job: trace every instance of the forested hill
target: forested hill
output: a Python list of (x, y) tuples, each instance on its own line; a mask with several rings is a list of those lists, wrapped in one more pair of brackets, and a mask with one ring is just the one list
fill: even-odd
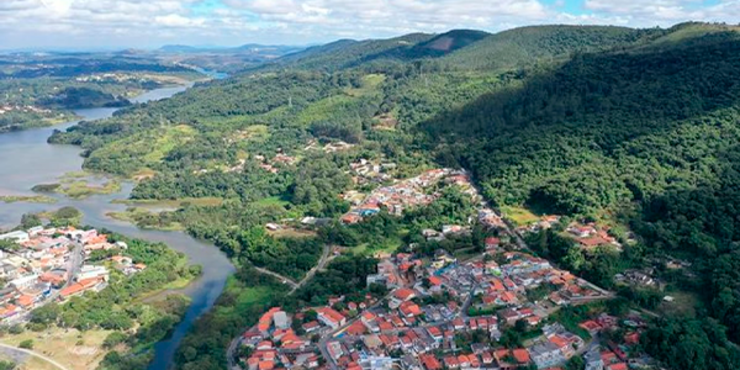
[(544, 59), (548, 61), (569, 56), (575, 52), (583, 53), (601, 51), (620, 46), (629, 47), (643, 41), (647, 41), (652, 37), (662, 35), (664, 31), (654, 29), (644, 30), (621, 27), (603, 26), (575, 26), (556, 25), (552, 26), (538, 26), (518, 28), (494, 34), (471, 46), (450, 55), (445, 59), (449, 64), (462, 68), (489, 70), (500, 70), (510, 68), (520, 68), (535, 63)]
[(259, 70), (277, 68), (313, 70), (317, 69), (328, 70), (338, 70), (358, 66), (365, 63), (377, 60), (399, 59), (404, 57), (406, 52), (418, 44), (431, 40), (435, 36), (428, 34), (416, 33), (385, 40), (366, 40), (362, 41), (344, 40), (322, 46), (314, 47), (279, 59), (274, 63), (255, 68)]
[[(701, 42), (691, 39), (691, 47), (678, 43), (669, 48), (650, 48), (578, 55), (562, 65), (550, 68), (518, 85), (484, 95), (467, 105), (444, 113), (422, 124), (421, 128), (432, 139), (441, 140), (449, 154), (458, 158), (476, 173), (493, 199), (501, 204), (517, 204), (548, 205), (549, 211), (568, 214), (583, 214), (659, 194), (668, 189), (680, 189), (716, 181), (719, 174), (714, 155), (735, 142), (733, 132), (740, 95), (740, 36), (733, 31), (702, 36)], [(720, 128), (722, 123), (729, 125), (709, 148), (701, 136)]]
[(453, 30), (448, 32), (436, 35), (418, 33), (385, 40), (366, 40), (362, 41), (346, 40), (341, 40), (321, 46), (315, 46), (299, 52), (285, 56), (272, 63), (257, 67), (251, 71), (258, 71), (268, 69), (297, 69), (310, 70), (314, 69), (335, 70), (392, 62), (402, 63), (427, 58), (444, 56), (467, 47), (491, 35), (485, 32), (474, 30)]
[[(398, 176), (411, 176), (423, 168), (447, 166), (468, 168), (493, 205), (519, 207), (617, 223), (636, 232), (643, 241), (617, 260), (642, 266), (670, 254), (692, 260), (694, 279), (674, 276), (672, 282), (697, 296), (694, 321), (677, 320), (651, 331), (644, 344), (650, 354), (681, 370), (736, 369), (737, 348), (727, 344), (727, 338), (740, 344), (740, 234), (736, 216), (740, 203), (737, 160), (740, 156), (740, 35), (733, 26), (687, 23), (667, 29), (638, 30), (613, 27), (546, 26), (521, 28), (491, 35), (465, 30), (439, 35), (413, 34), (388, 40), (344, 41), (309, 49), (229, 79), (201, 85), (167, 100), (125, 109), (108, 121), (82, 124), (52, 137), (51, 141), (81, 145), (86, 149), (85, 167), (135, 178), (153, 177), (138, 183), (131, 196), (142, 199), (221, 198), (228, 201), (213, 207), (188, 206), (173, 216), (193, 234), (213, 241), (236, 258), (299, 273), (305, 266), (295, 258), (313, 246), (275, 243), (268, 239), (257, 247), (241, 232), (276, 220), (301, 216), (336, 217), (347, 206), (336, 195), (352, 187), (348, 164), (361, 158), (394, 162)], [(586, 254), (575, 260), (604, 267), (602, 282), (610, 282), (617, 265), (597, 263), (603, 255)], [(341, 141), (353, 147), (333, 152), (324, 146)], [(673, 337), (682, 338), (673, 348), (689, 348), (693, 351), (667, 351)], [(387, 235), (380, 225), (376, 235)]]

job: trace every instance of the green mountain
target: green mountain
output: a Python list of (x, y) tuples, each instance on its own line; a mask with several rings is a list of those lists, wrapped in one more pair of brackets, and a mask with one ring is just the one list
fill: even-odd
[(630, 46), (645, 38), (662, 34), (661, 30), (641, 30), (622, 27), (602, 26), (574, 26), (555, 25), (551, 26), (537, 26), (517, 28), (492, 35), (475, 44), (461, 50), (445, 58), (448, 63), (460, 67), (487, 70), (498, 70), (510, 68), (518, 68), (529, 65), (541, 60), (551, 61), (561, 59), (567, 59), (572, 53), (582, 53), (606, 50), (619, 46)]
[(362, 41), (342, 40), (322, 46), (313, 47), (278, 60), (275, 66), (285, 68), (337, 70), (354, 67), (376, 60), (391, 59), (397, 59), (403, 56), (404, 51), (412, 48), (419, 43), (432, 39), (433, 35), (418, 33), (385, 40), (366, 40)]
[(412, 47), (407, 54), (410, 57), (435, 56), (442, 56), (463, 48), (467, 47), (472, 44), (489, 36), (490, 34), (482, 31), (472, 30), (454, 30), (438, 35), (427, 41), (421, 42)]
[[(491, 35), (474, 31), (458, 30), (439, 35), (413, 34), (387, 40), (341, 41), (292, 54), (229, 79), (201, 85), (167, 100), (126, 109), (110, 120), (79, 125), (52, 137), (53, 142), (77, 144), (86, 149), (85, 167), (126, 176), (154, 174), (152, 179), (138, 183), (131, 196), (142, 199), (223, 198), (230, 200), (217, 207), (190, 207), (166, 216), (181, 223), (191, 234), (212, 240), (231, 255), (251, 262), (281, 266), (279, 259), (255, 246), (245, 231), (273, 220), (301, 215), (336, 217), (345, 206), (335, 195), (353, 186), (345, 173), (350, 162), (365, 157), (396, 162), (398, 175), (409, 175), (434, 165), (469, 168), (485, 196), (500, 208), (521, 207), (578, 218), (596, 219), (638, 233), (639, 243), (626, 245), (622, 254), (612, 260), (611, 252), (571, 250), (556, 262), (607, 287), (614, 287), (612, 276), (621, 269), (649, 267), (671, 255), (694, 262), (690, 274), (666, 273), (672, 288), (692, 296), (697, 301), (693, 316), (651, 327), (643, 344), (649, 353), (675, 369), (735, 369), (740, 356), (728, 339), (740, 343), (740, 230), (736, 213), (740, 206), (740, 145), (740, 35), (736, 27), (688, 22), (669, 29), (633, 29), (616, 27), (548, 26), (520, 28)], [(629, 289), (620, 295), (654, 310), (664, 293)], [(261, 169), (278, 153), (297, 158), (299, 165), (281, 165), (276, 173)], [(381, 218), (368, 235), (396, 235), (391, 221)], [(355, 145), (350, 149), (327, 155), (320, 147), (341, 140)], [(190, 348), (200, 354), (213, 353), (212, 345), (191, 337)], [(680, 346), (693, 351), (663, 351), (672, 335), (680, 337)], [(304, 266), (294, 260), (284, 267), (297, 275)], [(273, 255), (291, 255), (283, 247)], [(536, 243), (547, 245), (547, 234)]]
[(443, 56), (468, 46), (488, 36), (487, 32), (472, 30), (453, 30), (439, 35), (417, 34), (412, 34), (385, 40), (367, 40), (363, 41), (341, 40), (328, 44), (314, 47), (280, 58), (273, 67), (336, 70), (362, 66), (370, 63), (397, 62), (406, 62), (426, 58)]

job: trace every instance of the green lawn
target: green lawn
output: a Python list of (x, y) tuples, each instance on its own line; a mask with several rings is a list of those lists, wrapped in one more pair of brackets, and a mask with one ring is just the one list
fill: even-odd
[(510, 220), (516, 224), (516, 226), (524, 226), (538, 221), (539, 217), (529, 210), (520, 207), (505, 206), (501, 207), (502, 214), (503, 212), (504, 217)]

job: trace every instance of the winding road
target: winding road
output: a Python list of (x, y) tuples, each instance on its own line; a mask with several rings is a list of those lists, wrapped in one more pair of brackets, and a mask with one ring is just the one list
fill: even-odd
[[(284, 284), (290, 285), (292, 288), (288, 293), (288, 295), (292, 295), (296, 291), (313, 277), (317, 271), (324, 269), (327, 263), (331, 260), (330, 255), (331, 249), (329, 245), (324, 245), (322, 251), (321, 257), (317, 265), (307, 272), (304, 278), (300, 282), (296, 282), (292, 279), (284, 276), (273, 271), (258, 267), (254, 267), (257, 271), (274, 277), (280, 280)], [(233, 370), (241, 370), (241, 367), (234, 362), (234, 354), (240, 342), (241, 336), (237, 336), (236, 338), (233, 338), (228, 347), (226, 352), (228, 368), (226, 369)]]
[(46, 362), (51, 364), (57, 368), (61, 370), (70, 370), (70, 369), (50, 358), (43, 355), (30, 350), (20, 348), (0, 343), (0, 352), (8, 353), (9, 352), (13, 354), (13, 358), (16, 358), (28, 356), (32, 356), (40, 359)]

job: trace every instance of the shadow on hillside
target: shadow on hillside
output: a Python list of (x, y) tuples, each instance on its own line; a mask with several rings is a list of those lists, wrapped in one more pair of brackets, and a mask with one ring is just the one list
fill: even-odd
[[(661, 187), (671, 187), (670, 182), (685, 181), (702, 156), (715, 155), (720, 148), (707, 148), (702, 142), (710, 133), (708, 128), (678, 135), (677, 130), (691, 131), (691, 126), (732, 124), (735, 113), (723, 109), (737, 105), (740, 96), (740, 39), (726, 35), (721, 37), (713, 36), (690, 41), (691, 46), (656, 50), (643, 48), (638, 52), (618, 52), (578, 55), (560, 67), (525, 80), (521, 86), (485, 95), (458, 110), (444, 113), (418, 126), (427, 148), (436, 151), (442, 165), (458, 164), (471, 170), (479, 180), (494, 187), (507, 187), (504, 201), (524, 203), (535, 189), (544, 190), (538, 194), (569, 199), (565, 204), (553, 204), (551, 211), (577, 213), (621, 199), (625, 196), (612, 190), (615, 182), (622, 182), (620, 192), (632, 192), (632, 200), (638, 200)], [(652, 159), (660, 172), (673, 167), (685, 172), (676, 177), (668, 173), (650, 174), (647, 168), (639, 169)], [(692, 148), (682, 148), (678, 144), (698, 147), (698, 154), (689, 152)], [(733, 140), (714, 138), (726, 147)], [(658, 176), (661, 183), (649, 176)]]

